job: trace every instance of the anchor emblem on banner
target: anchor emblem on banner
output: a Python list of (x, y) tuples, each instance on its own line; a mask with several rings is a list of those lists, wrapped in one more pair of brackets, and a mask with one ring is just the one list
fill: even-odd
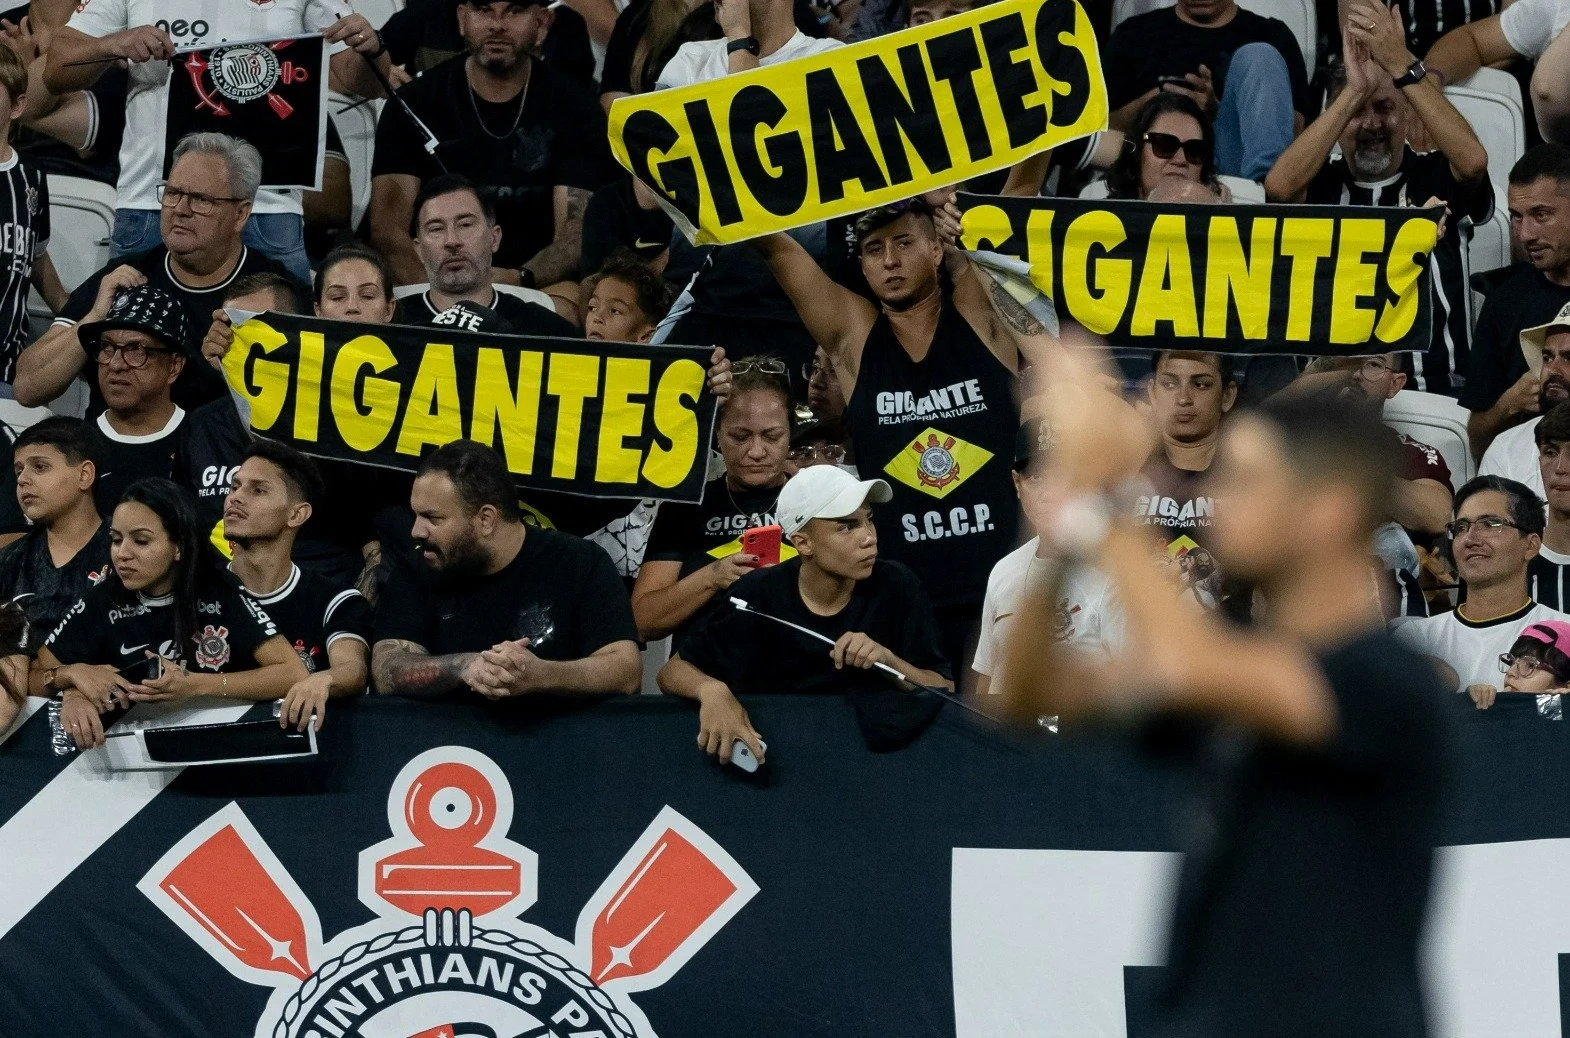
[(665, 983), (757, 893), (758, 887), (736, 861), (707, 834), (667, 805), (583, 906), (571, 942), (517, 918), (536, 901), (537, 855), (508, 837), (512, 813), (512, 789), (497, 764), (474, 750), (449, 745), (420, 754), (403, 768), (388, 793), (389, 838), (359, 853), (358, 897), (378, 917), (324, 942), (315, 908), (237, 804), (231, 802), (173, 846), (137, 886), (185, 933), (241, 981), (274, 989), (254, 1032), (257, 1038), (536, 1038), (572, 1032), (616, 1038), (653, 1038), (655, 1031), (630, 995)]

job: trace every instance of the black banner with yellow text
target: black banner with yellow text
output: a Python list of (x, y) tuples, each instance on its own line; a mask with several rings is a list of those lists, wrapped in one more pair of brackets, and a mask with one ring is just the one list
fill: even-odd
[(1011, 166), (1028, 156), (1106, 127), (1108, 108), (1094, 32), (1076, 0), (1007, 0), (866, 42), (686, 87), (618, 99), (610, 112), (610, 141), (618, 162), (659, 193), (688, 236), (700, 244), (734, 242), (865, 210)]
[(964, 246), (1024, 258), (1034, 287), (1054, 303), (1060, 321), (1074, 321), (1116, 345), (1243, 354), (1360, 355), (1428, 349), (1431, 328), (1429, 256), (1437, 237), (1439, 209), (1261, 205), (1186, 205), (1128, 201), (962, 196)]
[(423, 454), (462, 437), (492, 445), (503, 455), (519, 486), (589, 496), (698, 502), (704, 485), (716, 405), (705, 386), (708, 349), (469, 333), (435, 327), (376, 326), (266, 313), (239, 324), (224, 364), (233, 397), (255, 434), (288, 442), (313, 456), (414, 472)]

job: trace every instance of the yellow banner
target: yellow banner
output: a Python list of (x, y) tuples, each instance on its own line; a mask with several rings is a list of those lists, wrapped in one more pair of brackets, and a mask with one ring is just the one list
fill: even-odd
[(610, 113), (610, 145), (619, 162), (658, 193), (689, 238), (700, 244), (734, 242), (861, 211), (1000, 170), (1051, 147), (1105, 128), (1109, 109), (1093, 30), (1076, 0), (1008, 0), (849, 47), (686, 87), (618, 99)]

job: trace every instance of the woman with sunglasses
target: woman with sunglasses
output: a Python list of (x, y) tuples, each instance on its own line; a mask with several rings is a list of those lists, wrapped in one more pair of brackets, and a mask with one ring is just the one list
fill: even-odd
[[(631, 596), (641, 638), (654, 641), (678, 630), (760, 561), (756, 555), (742, 552), (740, 538), (747, 529), (775, 524), (775, 503), (785, 481), (794, 412), (785, 362), (775, 357), (757, 356), (738, 359), (732, 366), (733, 389), (720, 410), (716, 439), (726, 467), (724, 473), (708, 482), (700, 505), (662, 504)], [(782, 560), (794, 553), (786, 544), (780, 548)]]
[(1122, 154), (1108, 175), (1108, 198), (1145, 199), (1166, 179), (1175, 179), (1203, 185), (1226, 197), (1216, 177), (1213, 153), (1213, 134), (1210, 118), (1198, 105), (1183, 95), (1163, 91), (1146, 104), (1129, 135)]
[(81, 749), (103, 745), (102, 715), (118, 704), (180, 701), (195, 697), (263, 701), (279, 699), (307, 675), (306, 667), (266, 614), (208, 559), (191, 494), (167, 479), (150, 478), (130, 485), (114, 510), (110, 525), (111, 573), (79, 600), (40, 648), (36, 666), (44, 672), (46, 694), (62, 693), (62, 725)]
[[(1555, 720), (1562, 719), (1561, 694), (1570, 690), (1570, 623), (1557, 620), (1545, 620), (1526, 625), (1509, 651), (1499, 656), (1499, 669), (1504, 675), (1503, 692), (1536, 695), (1539, 715)], [(1493, 684), (1472, 684), (1467, 691), (1479, 710), (1494, 706), (1499, 691)]]

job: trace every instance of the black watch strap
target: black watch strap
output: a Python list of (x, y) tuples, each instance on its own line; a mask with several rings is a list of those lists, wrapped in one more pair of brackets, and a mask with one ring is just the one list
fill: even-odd
[(1399, 89), (1418, 84), (1427, 76), (1428, 72), (1423, 61), (1419, 59), (1413, 62), (1402, 76), (1394, 79), (1392, 84)]
[(761, 52), (761, 46), (755, 37), (748, 36), (744, 38), (728, 41), (726, 48), (727, 56), (743, 51), (756, 56)]
[(526, 267), (520, 267), (518, 273), (521, 287), (528, 288), (536, 288), (537, 285), (535, 272), (531, 269)]

